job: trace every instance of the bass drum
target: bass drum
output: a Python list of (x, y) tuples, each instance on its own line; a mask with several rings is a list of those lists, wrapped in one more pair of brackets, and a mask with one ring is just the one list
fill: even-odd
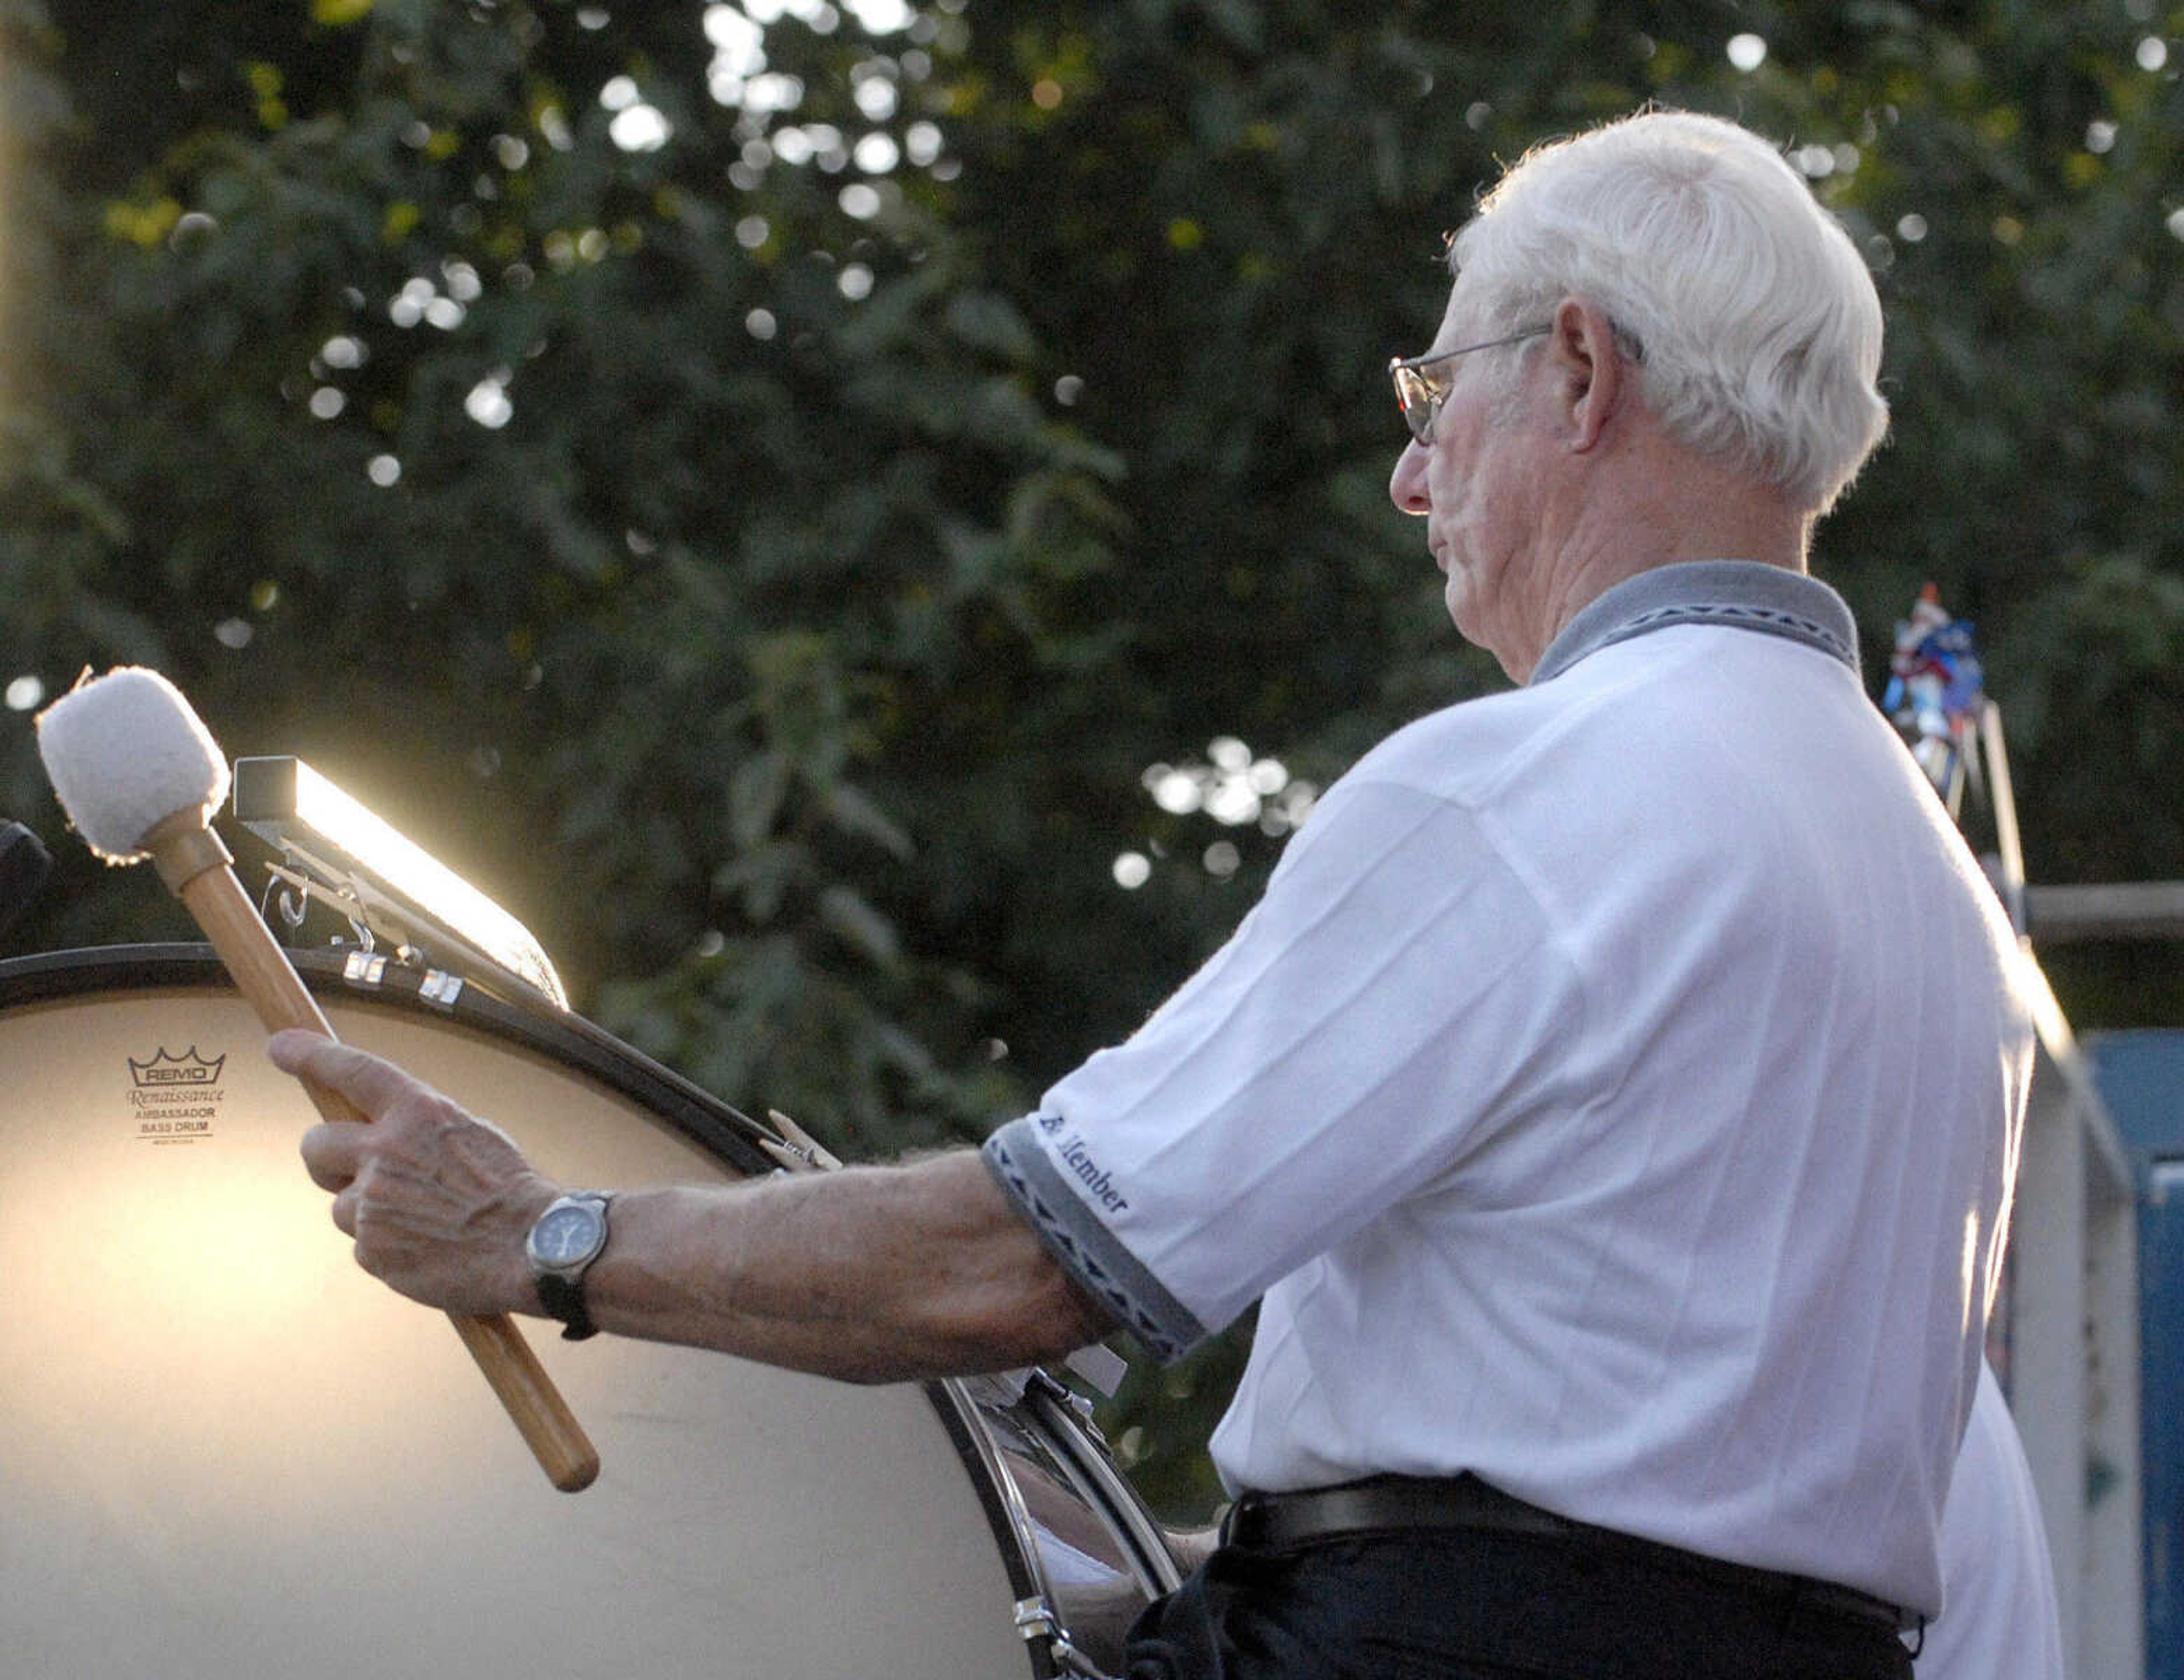
[[(707, 1677), (705, 1680), (973, 1680), (1119, 1670), (1122, 1630), (1177, 1574), (1173, 1556), (1067, 1390), (1043, 1372), (964, 1383), (859, 1388), (694, 1350), (610, 1338), (571, 1345), (535, 1320), (526, 1332), (601, 1453), (599, 1481), (573, 1497), (550, 1488), (444, 1319), (364, 1276), (300, 1166), (296, 1142), (316, 1114), (261, 1053), (265, 1034), (204, 947), (147, 945), (0, 960), (0, 1060), (8, 1097), (0, 1130), (0, 1645), (14, 1680), (140, 1674), (219, 1680), (275, 1674), (360, 1680)], [(577, 1017), (523, 1008), (410, 971), (315, 953), (298, 961), (339, 1037), (391, 1058), (511, 1132), (548, 1174), (580, 1186), (734, 1179), (776, 1170), (742, 1116)]]

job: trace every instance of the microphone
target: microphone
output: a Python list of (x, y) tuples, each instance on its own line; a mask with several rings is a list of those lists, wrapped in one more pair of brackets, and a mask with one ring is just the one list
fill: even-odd
[(10, 821), (0, 821), (0, 935), (4, 935), (39, 891), (51, 869), (52, 856), (36, 835), (22, 824)]

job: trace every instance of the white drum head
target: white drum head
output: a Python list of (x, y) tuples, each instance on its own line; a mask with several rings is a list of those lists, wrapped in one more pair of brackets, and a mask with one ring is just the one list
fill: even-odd
[[(1006, 1501), (985, 1478), (954, 1390), (839, 1386), (709, 1354), (610, 1338), (570, 1345), (540, 1320), (523, 1327), (602, 1455), (599, 1483), (575, 1496), (549, 1488), (441, 1314), (399, 1299), (358, 1270), (295, 1151), (315, 1114), (300, 1089), (264, 1060), (264, 1030), (204, 965), (187, 984), (88, 984), (81, 953), (42, 982), (35, 963), (0, 964), (0, 1057), (9, 1098), (0, 1128), (0, 1660), (13, 1677), (492, 1680), (495, 1677), (1017, 1680), (1046, 1666), (1011, 1626), (1011, 1608), (1033, 1579), (995, 1522)], [(397, 1060), (510, 1131), (547, 1171), (566, 1182), (611, 1187), (738, 1176), (720, 1154), (560, 1056), (405, 1001), (400, 1008), (321, 992), (337, 1034)]]

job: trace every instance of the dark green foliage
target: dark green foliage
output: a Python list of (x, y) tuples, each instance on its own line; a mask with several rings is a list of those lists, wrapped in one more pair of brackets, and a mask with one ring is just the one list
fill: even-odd
[[(1283, 0), (928, 6), (906, 32), (768, 23), (767, 69), (801, 79), (801, 103), (766, 116), (710, 98), (702, 7), (195, 0), (123, 14), (86, 0), (3, 0), (7, 244), (0, 262), (0, 685), (140, 660), (172, 675), (231, 753), (300, 753), (499, 895), (565, 963), (586, 1012), (747, 1107), (779, 1106), (855, 1154), (976, 1137), (1143, 1017), (1240, 915), (1279, 850), (1279, 833), (1156, 806), (1145, 767), (1197, 765), (1219, 736), (1323, 784), (1392, 724), (1501, 681), (1447, 629), (1430, 565), (1383, 489), (1401, 433), (1383, 367), (1430, 338), (1446, 293), (1440, 236), (1525, 145), (1652, 99), (1736, 114), (1795, 146), (1875, 266), (1890, 310), (1893, 438), (1821, 536), (1815, 562), (1859, 610), (1877, 692), (1891, 626), (1927, 578), (1979, 626), (2013, 737), (2031, 870), (2038, 882), (2183, 875), (2184, 604), (2178, 559), (2179, 84), (2148, 42), (2184, 24), (2146, 0), (2045, 5), (1345, 7)], [(1140, 1371), (1112, 1419), (1171, 1510), (1209, 1497), (1196, 1448), (1239, 1356), (1234, 1337), (1180, 1373)], [(19, 948), (188, 934), (153, 881), (100, 872), (72, 843)], [(2081, 1026), (2174, 1018), (2173, 965), (2131, 949), (2071, 954), (2055, 975)], [(61, 839), (21, 709), (0, 715), (0, 809)], [(624, 150), (599, 94), (617, 76), (674, 130), (658, 150)], [(942, 147), (869, 176), (846, 155), (862, 136), (930, 123)], [(1150, 860), (1134, 892), (1110, 871), (1126, 850)], [(1724, 52), (1739, 33), (1768, 43), (1749, 71)]]

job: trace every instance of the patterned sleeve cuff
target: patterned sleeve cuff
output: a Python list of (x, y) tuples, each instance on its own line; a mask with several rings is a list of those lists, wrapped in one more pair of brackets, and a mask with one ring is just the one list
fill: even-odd
[(1172, 1363), (1206, 1338), (1208, 1332), (1135, 1258), (1078, 1196), (1038, 1141), (1034, 1116), (1010, 1121), (989, 1137), (980, 1153), (992, 1177), (1064, 1269), (1164, 1365)]

